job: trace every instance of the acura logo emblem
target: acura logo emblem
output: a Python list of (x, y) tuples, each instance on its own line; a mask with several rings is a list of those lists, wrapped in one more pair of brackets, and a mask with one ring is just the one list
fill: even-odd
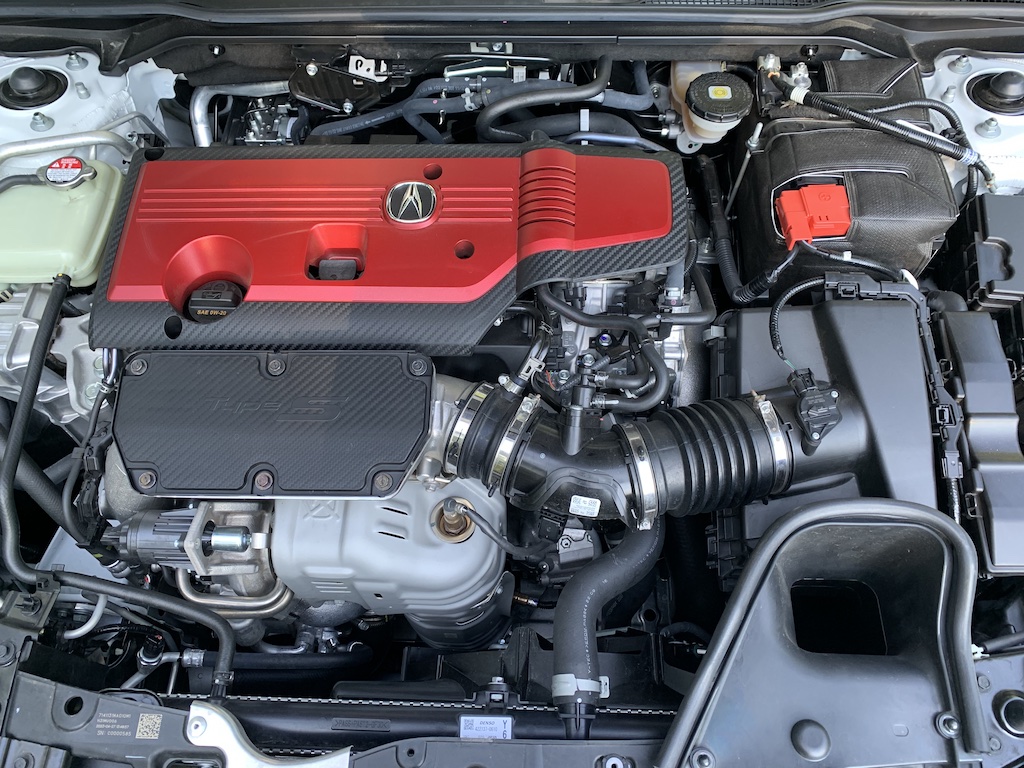
[(417, 223), (425, 221), (433, 214), (436, 206), (436, 194), (430, 185), (420, 182), (410, 182), (398, 183), (387, 192), (385, 209), (388, 215), (394, 221), (405, 223)]

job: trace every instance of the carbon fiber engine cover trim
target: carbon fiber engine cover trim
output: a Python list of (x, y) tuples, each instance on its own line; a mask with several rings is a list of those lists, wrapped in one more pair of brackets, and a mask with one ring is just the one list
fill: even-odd
[(137, 354), (128, 359), (119, 389), (113, 424), (114, 437), (134, 487), (143, 494), (181, 496), (354, 496), (387, 495), (395, 491), (424, 446), (429, 424), (429, 405), (433, 370), (429, 360), (415, 353), (348, 351), (282, 353), (155, 351)]

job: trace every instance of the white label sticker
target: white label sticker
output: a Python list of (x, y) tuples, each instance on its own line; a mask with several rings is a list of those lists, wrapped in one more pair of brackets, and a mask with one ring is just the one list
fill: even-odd
[(599, 514), (601, 503), (599, 499), (595, 498), (573, 495), (570, 502), (569, 509), (569, 514), (581, 517), (594, 518)]
[(460, 738), (467, 739), (491, 739), (508, 740), (512, 739), (512, 732), (513, 718), (509, 716), (496, 716), (492, 717), (480, 716), (460, 716)]

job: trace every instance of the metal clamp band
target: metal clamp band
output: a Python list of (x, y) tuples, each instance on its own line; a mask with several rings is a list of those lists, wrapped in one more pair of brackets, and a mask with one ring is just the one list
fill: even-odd
[(788, 486), (792, 462), (791, 448), (780, 419), (772, 403), (765, 396), (754, 393), (754, 405), (766, 429), (772, 452), (774, 471), (774, 483), (770, 493), (780, 493)]
[(500, 489), (505, 474), (513, 452), (528, 424), (535, 414), (540, 400), (540, 395), (533, 395), (523, 399), (509, 423), (499, 443), (494, 455), (486, 484), (489, 490)]
[(445, 446), (444, 459), (444, 469), (447, 474), (452, 475), (456, 474), (458, 463), (464, 443), (473, 420), (477, 414), (487, 396), (495, 389), (495, 385), (485, 382), (477, 386), (467, 399), (454, 424)]
[(617, 425), (620, 432), (627, 442), (633, 467), (636, 486), (637, 526), (639, 530), (651, 530), (658, 513), (658, 494), (657, 481), (646, 444), (637, 426), (630, 421)]

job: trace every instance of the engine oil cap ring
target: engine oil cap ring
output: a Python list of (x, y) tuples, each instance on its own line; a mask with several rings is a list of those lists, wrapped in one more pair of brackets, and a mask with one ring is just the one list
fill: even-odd
[(97, 174), (96, 169), (86, 163), (81, 159), (75, 156), (65, 156), (55, 160), (47, 166), (40, 169), (38, 175), (44, 182), (52, 187), (62, 189), (74, 189), (86, 181), (95, 178)]

